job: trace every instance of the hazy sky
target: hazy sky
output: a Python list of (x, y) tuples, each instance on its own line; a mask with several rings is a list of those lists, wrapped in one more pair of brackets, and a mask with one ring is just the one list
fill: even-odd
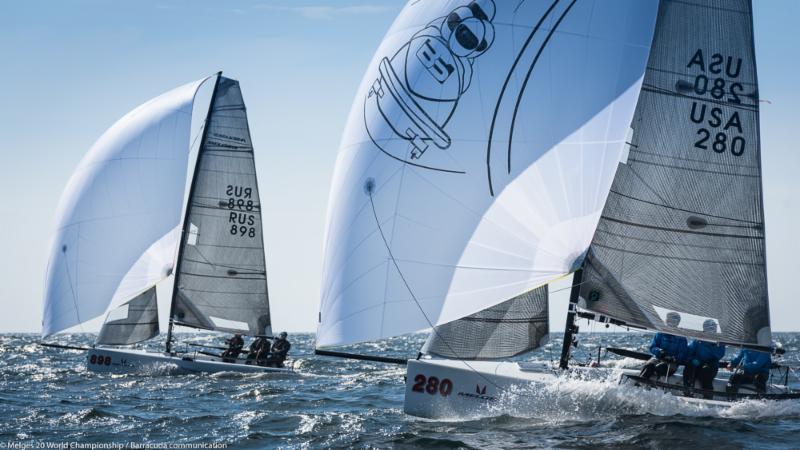
[[(27, 1), (0, 1), (0, 137), (0, 191), (5, 195), (0, 208), (0, 248), (3, 252), (0, 284), (0, 331), (40, 331), (44, 274), (55, 207), (71, 173), (90, 146), (111, 124), (134, 107), (168, 90), (221, 69), (241, 82), (249, 117), (264, 208), (269, 285), (274, 328), (308, 332), (315, 329), (322, 258), (322, 241), (329, 186), (342, 129), (357, 87), (378, 43), (405, 2), (392, 0), (128, 1)], [(800, 0), (754, 0), (756, 41), (761, 98), (772, 102), (762, 104), (761, 119), (769, 284), (773, 330), (800, 330), (794, 280), (800, 247), (797, 225), (800, 214), (800, 154), (796, 142), (800, 125), (800, 38), (795, 25), (800, 13)], [(552, 295), (551, 328), (563, 327), (567, 290)]]

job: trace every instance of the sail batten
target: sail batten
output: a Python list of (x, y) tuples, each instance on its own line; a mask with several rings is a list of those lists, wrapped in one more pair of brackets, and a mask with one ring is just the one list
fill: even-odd
[[(620, 164), (585, 262), (579, 305), (582, 309), (612, 317), (634, 326), (715, 341), (762, 347), (770, 345), (760, 149), (758, 122), (759, 105), (752, 30), (751, 1), (689, 0), (661, 2), (653, 45), (632, 126), (633, 132), (628, 160)], [(681, 319), (677, 327), (666, 326), (667, 314), (677, 314)]]

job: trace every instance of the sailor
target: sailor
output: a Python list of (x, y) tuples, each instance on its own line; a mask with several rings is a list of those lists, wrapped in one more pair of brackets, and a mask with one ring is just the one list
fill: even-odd
[[(710, 391), (714, 390), (713, 381), (718, 372), (719, 366), (719, 362), (725, 353), (725, 346), (721, 344), (702, 341), (695, 339), (688, 344), (687, 361), (683, 373), (684, 386), (692, 388), (698, 379), (703, 389)], [(703, 331), (707, 333), (717, 333), (717, 325), (714, 320), (709, 319), (703, 323)], [(707, 392), (703, 393), (704, 398), (709, 399), (713, 398), (713, 394)]]
[(726, 391), (730, 394), (737, 393), (740, 385), (744, 383), (753, 383), (756, 389), (760, 393), (765, 393), (770, 370), (772, 366), (771, 355), (767, 353), (743, 348), (727, 365), (728, 370), (734, 371), (727, 384)]
[(283, 364), (291, 347), (291, 345), (287, 339), (287, 334), (285, 331), (280, 333), (273, 343), (270, 356), (266, 364), (271, 367), (283, 367)]
[(271, 342), (266, 336), (259, 336), (250, 344), (246, 364), (251, 365), (253, 364), (262, 365), (268, 356)]
[[(685, 337), (659, 332), (654, 335), (651, 342), (650, 351), (653, 356), (644, 366), (640, 373), (640, 377), (648, 379), (655, 373), (659, 377), (671, 375), (676, 371), (678, 366), (685, 363), (687, 352), (687, 341)], [(680, 315), (675, 312), (669, 312), (666, 317), (666, 325), (672, 328), (676, 328), (680, 322)]]
[(244, 345), (244, 341), (240, 333), (236, 333), (234, 336), (226, 341), (228, 348), (223, 352), (221, 356), (224, 362), (233, 363), (242, 351)]

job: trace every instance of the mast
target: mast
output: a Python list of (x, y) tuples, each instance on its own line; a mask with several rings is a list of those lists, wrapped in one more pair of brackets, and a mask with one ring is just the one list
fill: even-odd
[[(187, 229), (187, 222), (189, 215), (190, 209), (187, 204), (182, 224), (182, 228), (180, 241), (176, 263), (175, 277), (173, 287), (165, 349), (167, 353), (172, 353), (172, 337), (174, 324), (173, 320), (173, 316), (180, 278), (180, 268), (183, 252), (188, 238)], [(197, 173), (203, 153), (203, 147), (206, 141), (211, 116), (213, 109), (222, 71), (218, 71), (217, 74), (204, 125), (203, 134), (201, 140), (201, 146), (198, 151), (189, 192), (187, 199), (187, 203), (191, 200), (196, 187), (197, 177)]]
[(571, 348), (575, 335), (578, 331), (578, 327), (575, 323), (578, 300), (583, 273), (582, 267), (574, 273), (566, 322), (561, 355), (559, 364), (559, 368), (563, 369), (567, 369)]

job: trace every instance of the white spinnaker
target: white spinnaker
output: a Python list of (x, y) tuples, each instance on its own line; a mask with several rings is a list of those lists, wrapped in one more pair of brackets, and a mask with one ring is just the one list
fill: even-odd
[[(152, 246), (166, 236), (180, 223), (187, 171), (192, 110), (194, 97), (203, 79), (181, 86), (143, 104), (120, 119), (97, 140), (74, 172), (61, 198), (56, 216), (57, 227), (52, 242), (46, 278), (42, 332), (46, 336), (87, 321), (104, 313), (111, 303), (128, 300), (120, 296), (138, 293), (162, 279), (164, 275), (161, 270), (138, 270), (136, 264)], [(160, 256), (174, 260), (174, 248)]]
[(409, 2), (381, 44), (356, 97), (340, 149), (329, 205), (317, 346), (336, 345), (377, 339), (412, 332), (461, 318), (504, 301), (571, 271), (587, 248), (625, 144), (653, 34), (658, 2), (630, 0), (598, 4), (590, 0), (539, 2), (464, 1)]

